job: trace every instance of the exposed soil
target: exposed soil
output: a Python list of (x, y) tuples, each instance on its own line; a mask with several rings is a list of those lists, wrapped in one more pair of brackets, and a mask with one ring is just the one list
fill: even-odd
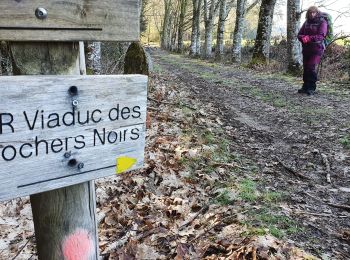
[[(338, 86), (320, 82), (317, 94), (312, 96), (298, 94), (297, 90), (301, 85), (300, 80), (281, 75), (260, 73), (230, 65), (220, 65), (167, 53), (157, 50), (151, 50), (157, 68), (163, 73), (170, 73), (172, 84), (183, 86), (190, 94), (190, 99), (199, 104), (210, 104), (220, 112), (216, 116), (224, 122), (223, 128), (234, 128), (234, 135), (231, 139), (231, 150), (237, 152), (254, 161), (259, 166), (255, 178), (258, 182), (258, 190), (270, 189), (288, 194), (280, 210), (303, 226), (303, 231), (288, 236), (288, 238), (297, 241), (297, 245), (314, 253), (320, 257), (349, 258), (350, 248), (348, 235), (350, 228), (349, 214), (350, 208), (350, 152), (347, 142), (350, 131), (350, 85)], [(331, 182), (327, 182), (327, 173), (329, 174)]]

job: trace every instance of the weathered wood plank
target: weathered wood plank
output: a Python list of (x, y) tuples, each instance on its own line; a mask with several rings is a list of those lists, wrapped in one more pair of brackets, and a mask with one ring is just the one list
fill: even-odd
[[(0, 0), (0, 40), (15, 41), (72, 41), (87, 40), (110, 41), (139, 41), (140, 0), (69, 0), (65, 1), (55, 0)], [(38, 19), (35, 14), (35, 10), (40, 7), (45, 8), (47, 15), (47, 19)]]
[[(134, 169), (142, 167), (144, 153), (147, 92), (147, 77), (142, 75), (118, 76), (31, 76), (1, 77), (0, 82), (0, 200), (46, 191), (110, 175), (115, 174), (117, 161), (127, 164), (119, 166), (119, 170), (123, 167)], [(77, 94), (68, 92), (72, 86), (76, 87)], [(72, 105), (77, 101), (77, 107)]]
[[(97, 234), (96, 211), (95, 188), (94, 181), (90, 181), (75, 185), (31, 195), (30, 198), (32, 208), (38, 257), (39, 260), (63, 259), (73, 258), (77, 256), (91, 260), (97, 260), (99, 255)], [(35, 43), (27, 42), (23, 43), (11, 42), (11, 50), (15, 75), (51, 75), (55, 74), (66, 75), (79, 75), (79, 53), (78, 44), (73, 42), (51, 43)]]

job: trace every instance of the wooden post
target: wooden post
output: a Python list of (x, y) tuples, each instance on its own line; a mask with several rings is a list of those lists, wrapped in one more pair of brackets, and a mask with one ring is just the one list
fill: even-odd
[[(96, 203), (95, 202), (95, 189), (93, 181), (63, 188), (30, 196), (33, 215), (38, 255), (40, 260), (71, 259), (94, 260), (98, 258), (97, 226), (95, 216)], [(17, 43), (11, 43), (11, 48), (13, 60), (14, 75), (79, 75), (79, 46), (78, 42), (71, 42), (53, 43), (49, 42), (33, 43)]]

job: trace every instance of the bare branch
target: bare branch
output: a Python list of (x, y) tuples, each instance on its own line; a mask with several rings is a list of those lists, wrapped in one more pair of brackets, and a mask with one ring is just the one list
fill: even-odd
[(257, 4), (261, 3), (261, 0), (255, 0), (251, 5), (247, 7), (246, 12), (247, 13), (251, 11)]

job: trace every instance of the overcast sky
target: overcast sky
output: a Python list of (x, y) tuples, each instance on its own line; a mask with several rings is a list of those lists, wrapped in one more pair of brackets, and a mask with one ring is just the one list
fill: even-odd
[[(331, 14), (334, 24), (334, 30), (336, 34), (339, 33), (350, 34), (350, 0), (317, 0), (319, 1), (311, 0), (301, 0), (302, 10), (307, 10), (307, 8), (313, 5), (319, 6), (321, 11)], [(275, 23), (275, 27), (274, 34), (280, 35), (281, 34), (286, 34), (286, 11), (287, 7), (286, 0), (279, 0), (279, 4), (276, 9)], [(305, 13), (304, 11), (301, 21), (304, 22), (305, 18)]]

